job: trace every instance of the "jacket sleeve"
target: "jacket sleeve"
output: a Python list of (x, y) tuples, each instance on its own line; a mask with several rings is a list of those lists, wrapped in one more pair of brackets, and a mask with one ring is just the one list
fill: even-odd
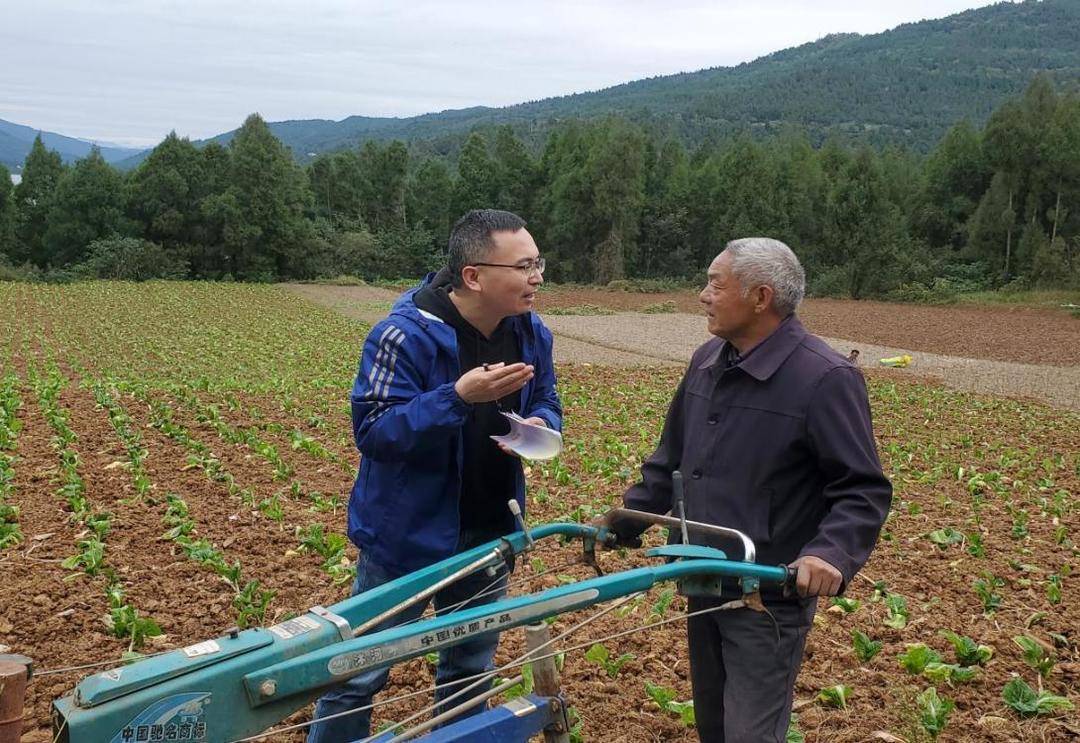
[(372, 329), (365, 342), (358, 372), (351, 395), (351, 409), (355, 444), (362, 454), (375, 460), (390, 461), (411, 459), (457, 430), (465, 423), (470, 406), (458, 396), (451, 381), (428, 390), (426, 373), (431, 361), (425, 361), (421, 340), (410, 336), (411, 327), (394, 325), (392, 319), (381, 322)]
[(563, 411), (561, 402), (556, 390), (556, 379), (553, 360), (553, 340), (551, 332), (545, 327), (541, 327), (538, 339), (538, 352), (536, 356), (534, 386), (529, 402), (529, 409), (523, 417), (541, 417), (552, 430), (561, 431)]
[[(680, 467), (683, 449), (683, 409), (685, 394), (686, 377), (685, 374), (676, 391), (668, 411), (658, 447), (641, 466), (642, 479), (627, 490), (623, 497), (624, 505), (628, 508), (658, 514), (665, 514), (672, 509), (672, 494), (671, 473)], [(615, 524), (614, 528), (621, 536), (628, 537), (636, 536), (646, 529), (646, 525), (627, 525)]]
[(807, 434), (824, 481), (823, 495), (828, 504), (828, 511), (819, 526), (818, 534), (800, 551), (800, 556), (816, 555), (841, 571), (845, 587), (867, 560), (875, 544), (891, 505), (892, 485), (883, 473), (876, 449), (865, 381), (857, 369), (838, 366), (826, 374), (818, 386), (807, 415)]

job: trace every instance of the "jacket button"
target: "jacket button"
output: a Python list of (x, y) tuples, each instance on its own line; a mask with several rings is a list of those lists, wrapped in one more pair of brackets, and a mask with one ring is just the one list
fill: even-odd
[(717, 416), (711, 416), (707, 419), (707, 423), (710, 425), (714, 425), (716, 424), (718, 420)]
[(692, 471), (691, 475), (692, 479), (696, 480), (701, 479), (702, 475), (701, 471), (697, 469), (696, 469)]

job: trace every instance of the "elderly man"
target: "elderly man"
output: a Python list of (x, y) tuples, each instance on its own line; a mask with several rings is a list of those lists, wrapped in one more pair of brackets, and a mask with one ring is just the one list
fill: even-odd
[[(449, 238), (447, 267), (400, 297), (388, 316), (368, 334), (351, 397), (354, 438), (362, 459), (349, 504), (348, 535), (360, 550), (354, 594), (369, 590), (405, 574), (511, 532), (517, 528), (506, 503), (512, 497), (524, 506), (524, 477), (520, 460), (497, 447), (489, 436), (507, 433), (510, 426), (501, 412), (517, 412), (531, 423), (559, 429), (563, 412), (555, 388), (551, 333), (531, 310), (544, 272), (544, 261), (522, 218), (502, 210), (473, 210), (456, 222)], [(371, 698), (387, 683), (388, 669), (360, 674), (319, 699), (308, 743), (333, 743), (358, 740), (369, 736)], [(463, 680), (490, 668), (499, 635), (489, 633), (440, 651), (436, 675), (439, 701), (464, 687)], [(435, 595), (436, 612), (491, 602), (505, 595), (505, 571), (495, 589), (484, 572), (468, 576)], [(379, 629), (417, 619), (428, 605), (421, 601), (382, 625)], [(458, 704), (487, 690), (482, 684), (452, 702)]]
[[(736, 528), (755, 540), (758, 563), (797, 565), (797, 597), (762, 588), (765, 612), (746, 607), (704, 613), (688, 619), (688, 635), (696, 717), (701, 741), (784, 741), (789, 722), (793, 686), (819, 597), (839, 594), (869, 557), (890, 506), (892, 486), (883, 474), (876, 451), (865, 383), (858, 370), (821, 340), (807, 332), (794, 314), (804, 294), (804, 272), (794, 253), (784, 243), (763, 237), (732, 241), (709, 267), (707, 284), (700, 294), (712, 339), (697, 349), (671, 403), (657, 451), (642, 465), (642, 480), (623, 495), (626, 507), (660, 514), (672, 509), (672, 472), (679, 469), (685, 477), (686, 518)], [(720, 597), (690, 597), (690, 612), (715, 608), (742, 595), (736, 584), (724, 582)], [(613, 527), (622, 543), (634, 543), (642, 527), (623, 522)]]

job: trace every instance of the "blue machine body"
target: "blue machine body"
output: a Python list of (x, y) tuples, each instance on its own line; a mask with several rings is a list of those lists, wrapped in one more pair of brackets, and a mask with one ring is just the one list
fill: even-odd
[[(436, 729), (423, 738), (424, 743), (506, 743), (510, 741), (527, 741), (551, 725), (560, 725), (569, 730), (569, 724), (566, 718), (566, 706), (561, 698), (530, 694), (515, 699), (485, 712), (467, 717), (452, 724)], [(389, 731), (369, 739), (368, 743), (388, 743), (394, 739), (394, 733)]]
[[(137, 743), (141, 741), (194, 741), (200, 743), (229, 743), (264, 731), (316, 699), (324, 690), (364, 671), (389, 666), (484, 633), (501, 631), (645, 590), (661, 581), (735, 577), (756, 588), (757, 582), (784, 583), (788, 576), (787, 568), (728, 560), (720, 550), (690, 545), (672, 545), (649, 552), (670, 562), (596, 577), (587, 580), (354, 637), (353, 630), (488, 555), (498, 562), (531, 548), (531, 542), (548, 537), (583, 538), (588, 548), (607, 537), (604, 527), (559, 522), (508, 535), (324, 609), (317, 607), (305, 614), (274, 626), (240, 631), (84, 678), (71, 695), (54, 702), (54, 726), (58, 741), (77, 743)], [(519, 707), (498, 707), (475, 717), (507, 733), (493, 740), (528, 740), (527, 726), (543, 722), (549, 698), (538, 697), (534, 711), (524, 715)], [(485, 740), (471, 727), (471, 734), (459, 740)], [(437, 731), (440, 736), (454, 729), (455, 725)], [(519, 724), (521, 737), (509, 731)]]

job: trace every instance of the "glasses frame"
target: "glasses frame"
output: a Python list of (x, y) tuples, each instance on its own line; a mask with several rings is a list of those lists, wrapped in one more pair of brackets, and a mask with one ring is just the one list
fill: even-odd
[(535, 261), (531, 261), (527, 264), (509, 264), (478, 262), (471, 265), (478, 266), (512, 268), (522, 272), (527, 278), (535, 273), (542, 276), (546, 267), (546, 262), (543, 257), (539, 257)]

